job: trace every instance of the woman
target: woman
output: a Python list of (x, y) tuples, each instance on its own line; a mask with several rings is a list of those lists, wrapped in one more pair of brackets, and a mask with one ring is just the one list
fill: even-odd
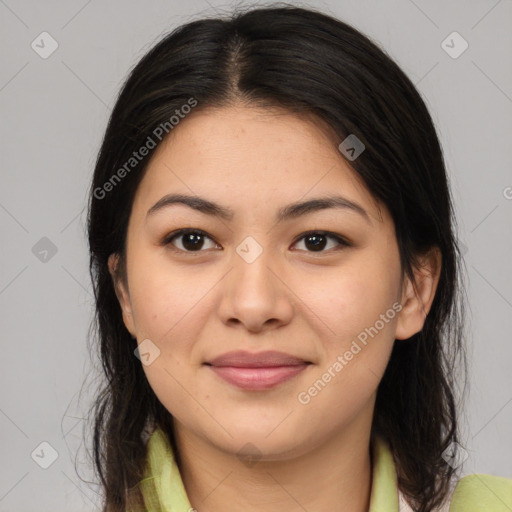
[(288, 6), (236, 12), (230, 19), (205, 19), (186, 24), (165, 37), (134, 67), (116, 102), (96, 164), (91, 191), (88, 228), (101, 357), (108, 382), (95, 404), (95, 460), (105, 493), (104, 511), (148, 510), (216, 512), (221, 510), (268, 511), (281, 510), (414, 511), (455, 510), (508, 510), (512, 505), (512, 481), (487, 475), (458, 476), (464, 452), (460, 445), (453, 376), (454, 364), (464, 365), (460, 256), (455, 234), (456, 223), (441, 148), (427, 108), (409, 79), (383, 51), (351, 26), (314, 10)]

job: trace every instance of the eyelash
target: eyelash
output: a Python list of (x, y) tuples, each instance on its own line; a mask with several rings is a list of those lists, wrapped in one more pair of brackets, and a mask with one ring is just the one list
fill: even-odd
[[(161, 243), (163, 246), (172, 246), (172, 250), (181, 253), (198, 255), (202, 252), (206, 252), (204, 250), (192, 251), (183, 250), (173, 246), (172, 242), (174, 239), (187, 234), (194, 234), (208, 238), (217, 244), (217, 242), (205, 232), (199, 229), (186, 228), (182, 228), (171, 233), (165, 236)], [(334, 252), (353, 245), (347, 241), (347, 240), (336, 234), (331, 232), (320, 230), (312, 230), (302, 234), (301, 236), (294, 241), (293, 245), (305, 238), (312, 235), (318, 235), (333, 239), (340, 244), (338, 247), (334, 248)], [(328, 253), (329, 251), (322, 250), (317, 252), (313, 251), (305, 251), (311, 254), (317, 254)]]

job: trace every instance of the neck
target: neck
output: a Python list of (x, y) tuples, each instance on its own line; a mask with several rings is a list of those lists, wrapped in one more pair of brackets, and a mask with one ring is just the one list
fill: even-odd
[(284, 510), (295, 511), (322, 512), (327, 510), (349, 512), (368, 512), (372, 483), (372, 464), (370, 448), (370, 426), (355, 420), (351, 425), (316, 446), (310, 447), (299, 456), (277, 460), (266, 460), (264, 456), (260, 460), (242, 462), (236, 454), (220, 449), (175, 421), (176, 440), (180, 456), (180, 473), (191, 505), (198, 512), (222, 512), (226, 510), (250, 512), (280, 512)]

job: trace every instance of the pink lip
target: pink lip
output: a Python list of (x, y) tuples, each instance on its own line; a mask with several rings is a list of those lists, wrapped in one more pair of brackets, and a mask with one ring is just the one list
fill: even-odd
[(239, 350), (225, 353), (207, 362), (207, 364), (218, 367), (223, 366), (232, 366), (248, 368), (301, 365), (309, 362), (305, 360), (279, 351), (265, 351), (254, 353)]
[(304, 362), (301, 364), (288, 366), (256, 367), (248, 368), (228, 366), (209, 366), (215, 373), (229, 383), (246, 390), (261, 390), (268, 389), (291, 378), (307, 368), (308, 364)]
[(300, 358), (279, 351), (265, 351), (257, 353), (252, 353), (245, 351), (236, 351), (226, 353), (206, 363), (215, 373), (229, 383), (247, 390), (261, 390), (268, 389), (293, 377), (302, 371), (311, 363)]

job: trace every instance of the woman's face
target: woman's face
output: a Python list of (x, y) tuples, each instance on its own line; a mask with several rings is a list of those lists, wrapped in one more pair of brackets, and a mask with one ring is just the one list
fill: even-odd
[[(250, 442), (261, 457), (276, 459), (301, 455), (342, 432), (366, 436), (370, 428), (376, 390), (385, 369), (395, 338), (406, 338), (421, 330), (424, 316), (412, 298), (409, 280), (401, 288), (401, 270), (393, 223), (385, 207), (379, 207), (322, 129), (311, 122), (289, 113), (241, 107), (196, 112), (180, 122), (154, 154), (134, 200), (127, 235), (127, 286), (117, 287), (126, 327), (137, 339), (145, 373), (154, 392), (174, 418), (177, 432), (193, 436), (233, 455)], [(272, 350), (296, 357), (305, 364), (264, 370), (223, 367), (206, 364), (224, 353), (240, 350), (255, 353)], [(166, 196), (178, 194), (215, 203), (226, 216), (217, 215), (214, 208), (196, 209), (179, 202), (153, 207)], [(326, 198), (339, 198), (339, 207), (290, 206)], [(183, 228), (201, 230), (205, 235), (182, 234), (170, 239), (169, 234)], [(427, 290), (424, 296), (429, 307), (434, 292)], [(112, 273), (117, 257), (109, 259)]]

